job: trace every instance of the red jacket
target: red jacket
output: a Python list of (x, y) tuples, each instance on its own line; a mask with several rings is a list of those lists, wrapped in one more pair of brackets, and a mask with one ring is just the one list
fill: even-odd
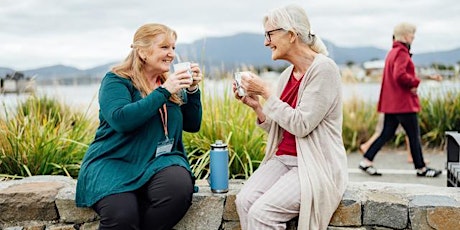
[(411, 92), (411, 88), (418, 87), (420, 79), (416, 77), (414, 64), (413, 64), (409, 50), (402, 42), (395, 41), (392, 48), (386, 58), (378, 106), (378, 111), (382, 113), (405, 113), (420, 112), (420, 104), (418, 95)]

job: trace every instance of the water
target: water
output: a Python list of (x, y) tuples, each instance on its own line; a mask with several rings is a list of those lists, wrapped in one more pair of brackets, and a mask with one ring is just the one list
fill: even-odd
[[(376, 83), (344, 83), (342, 88), (343, 92), (343, 96), (345, 101), (354, 98), (358, 98), (362, 99), (371, 103), (377, 103), (379, 98), (381, 86), (380, 83), (374, 82)], [(460, 91), (460, 81), (454, 81), (446, 80), (441, 82), (430, 80), (426, 80), (421, 82), (418, 89), (418, 93), (420, 97), (425, 97), (434, 98), (439, 97), (444, 95), (450, 91)]]
[[(61, 85), (57, 86), (53, 85), (41, 86), (37, 86), (37, 96), (45, 96), (56, 99), (61, 102), (66, 104), (76, 109), (87, 109), (97, 112), (98, 107), (97, 98), (99, 84), (93, 84), (89, 85)], [(343, 83), (343, 91), (344, 101), (349, 100), (356, 97), (372, 103), (377, 103), (380, 92), (380, 83)], [(444, 95), (449, 91), (456, 90), (460, 90), (460, 81), (450, 81), (448, 80), (440, 82), (427, 80), (422, 82), (419, 88), (419, 95), (422, 97), (436, 97)], [(228, 80), (206, 80), (204, 89), (205, 95), (213, 96), (213, 97), (221, 95), (225, 92), (231, 92), (232, 82)], [(26, 94), (19, 95), (11, 94), (4, 95), (0, 94), (0, 102), (2, 107), (13, 108), (17, 105), (17, 103), (26, 99), (28, 95)]]
[[(97, 93), (99, 88), (99, 84), (94, 84), (90, 85), (48, 85), (44, 86), (38, 85), (36, 91), (36, 95), (40, 97), (44, 96), (55, 99), (60, 102), (65, 104), (76, 110), (85, 111), (89, 113), (97, 113), (98, 108), (97, 97)], [(4, 116), (5, 110), (9, 111), (13, 111), (19, 103), (25, 101), (29, 96), (29, 94), (0, 94), (0, 115)]]

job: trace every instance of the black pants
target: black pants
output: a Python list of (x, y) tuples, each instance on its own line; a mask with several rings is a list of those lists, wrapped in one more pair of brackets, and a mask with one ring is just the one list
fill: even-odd
[(142, 187), (135, 191), (116, 194), (105, 197), (96, 203), (93, 207), (100, 217), (100, 230), (128, 230), (133, 229), (138, 230), (142, 229), (149, 230), (156, 230), (163, 229), (168, 230), (174, 227), (183, 217), (191, 205), (193, 192), (193, 183), (190, 173), (182, 167), (178, 166), (170, 166), (160, 171), (154, 176)]
[(417, 113), (404, 113), (402, 114), (384, 114), (384, 120), (383, 129), (379, 137), (374, 141), (365, 154), (364, 157), (372, 162), (377, 153), (384, 145), (388, 141), (393, 137), (397, 128), (400, 123), (404, 129), (409, 140), (411, 154), (413, 159), (414, 166), (417, 170), (425, 167), (425, 165), (422, 153), (420, 137), (420, 132)]

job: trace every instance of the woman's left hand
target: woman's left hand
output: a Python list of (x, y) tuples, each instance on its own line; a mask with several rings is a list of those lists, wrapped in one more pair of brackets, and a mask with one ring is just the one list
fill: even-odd
[(240, 100), (245, 104), (255, 110), (262, 106), (261, 105), (259, 101), (259, 96), (257, 95), (247, 95), (243, 97), (242, 96)]
[(264, 82), (260, 77), (255, 74), (251, 72), (250, 71), (249, 76), (246, 75), (243, 77), (241, 82), (243, 87), (248, 95), (259, 95), (266, 99), (270, 96), (270, 92), (268, 83)]

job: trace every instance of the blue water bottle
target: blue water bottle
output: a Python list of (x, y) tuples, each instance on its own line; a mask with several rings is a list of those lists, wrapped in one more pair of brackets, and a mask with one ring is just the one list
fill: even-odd
[(228, 170), (229, 172), (228, 165), (228, 157), (229, 151), (228, 153), (227, 145), (221, 140), (216, 140), (215, 144), (211, 144), (210, 159), (210, 177), (209, 184), (210, 182), (211, 191), (215, 193), (224, 193), (228, 192), (228, 183), (229, 179)]

